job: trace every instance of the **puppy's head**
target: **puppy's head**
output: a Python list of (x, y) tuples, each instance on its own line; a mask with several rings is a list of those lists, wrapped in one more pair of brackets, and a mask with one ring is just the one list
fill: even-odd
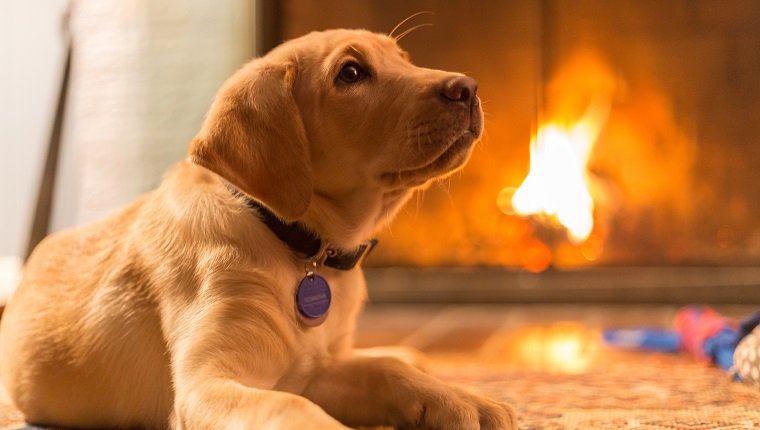
[(251, 196), (263, 202), (283, 218), (293, 220), (305, 215), (314, 194), (334, 199), (357, 193), (379, 193), (409, 189), (454, 171), (465, 163), (482, 129), (482, 117), (475, 80), (464, 75), (416, 67), (390, 37), (359, 30), (333, 30), (313, 33), (285, 43), (243, 67), (224, 84), (208, 115), (203, 127), (190, 146), (191, 160), (215, 172)]

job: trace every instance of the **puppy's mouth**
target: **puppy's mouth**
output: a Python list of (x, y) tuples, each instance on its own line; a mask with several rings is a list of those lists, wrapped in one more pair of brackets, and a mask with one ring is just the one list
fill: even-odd
[(442, 152), (421, 167), (409, 168), (383, 174), (382, 179), (385, 184), (391, 187), (413, 187), (422, 185), (428, 181), (437, 177), (444, 176), (455, 171), (463, 166), (469, 158), (470, 154), (475, 142), (479, 139), (482, 131), (482, 113), (479, 107), (479, 101), (475, 101), (471, 109), (470, 117), (465, 129), (457, 136), (446, 144)]

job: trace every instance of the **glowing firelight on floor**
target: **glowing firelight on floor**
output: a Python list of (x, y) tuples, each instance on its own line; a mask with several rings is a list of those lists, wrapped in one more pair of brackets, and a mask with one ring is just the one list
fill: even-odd
[(533, 324), (522, 328), (516, 331), (509, 340), (511, 346), (506, 349), (510, 353), (509, 360), (528, 368), (547, 372), (571, 374), (579, 374), (589, 371), (597, 359), (599, 350), (600, 334), (597, 330), (578, 322), (567, 321), (550, 324)]
[(521, 216), (535, 215), (548, 218), (564, 227), (571, 242), (578, 244), (584, 242), (592, 232), (594, 224), (594, 201), (589, 190), (589, 181), (587, 167), (591, 152), (608, 114), (608, 108), (602, 104), (591, 104), (580, 121), (568, 127), (555, 123), (549, 123), (540, 127), (530, 145), (530, 166), (528, 175), (512, 196), (511, 205), (513, 212)]

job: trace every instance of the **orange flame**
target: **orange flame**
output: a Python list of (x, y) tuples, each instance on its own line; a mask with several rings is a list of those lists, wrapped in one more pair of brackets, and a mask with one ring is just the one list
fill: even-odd
[(547, 90), (548, 109), (550, 121), (540, 125), (530, 144), (530, 163), (528, 175), (516, 190), (505, 188), (496, 200), (502, 212), (526, 217), (537, 217), (541, 222), (564, 229), (570, 242), (576, 245), (584, 243), (594, 230), (594, 211), (595, 203), (590, 190), (592, 179), (587, 169), (592, 150), (610, 114), (611, 102), (619, 90), (619, 83), (615, 74), (594, 51), (579, 51), (567, 61), (548, 85)]
[(587, 172), (587, 166), (593, 146), (609, 113), (609, 107), (601, 103), (592, 103), (580, 121), (571, 127), (565, 127), (555, 124), (542, 125), (531, 142), (529, 174), (514, 193), (511, 202), (513, 210), (521, 216), (536, 215), (546, 216), (557, 222), (567, 230), (569, 239), (577, 244), (586, 240), (592, 232), (594, 221), (593, 217), (594, 203), (588, 187), (589, 180)]

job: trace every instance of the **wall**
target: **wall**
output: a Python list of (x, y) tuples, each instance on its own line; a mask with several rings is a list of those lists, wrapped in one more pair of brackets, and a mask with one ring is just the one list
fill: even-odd
[[(235, 70), (254, 55), (255, 47), (255, 2), (247, 0), (147, 0), (125, 1), (77, 0), (72, 8), (70, 26), (73, 39), (73, 61), (53, 203), (50, 231), (78, 225), (106, 216), (158, 184), (162, 173), (172, 164), (183, 158), (188, 143), (198, 129), (218, 87)], [(61, 32), (67, 0), (3, 0), (0, 6), (0, 169), (0, 304), (15, 286), (27, 243), (59, 90), (64, 59)]]
[(68, 0), (5, 0), (0, 3), (0, 92), (2, 99), (0, 106), (0, 301), (16, 280), (21, 257), (25, 250), (42, 169), (59, 89), (64, 58), (61, 32), (63, 14), (67, 6)]
[(187, 145), (198, 129), (218, 87), (231, 73), (252, 56), (254, 47), (252, 3), (246, 0), (229, 0), (217, 2), (176, 0), (104, 2), (97, 0), (78, 1), (72, 17), (75, 48), (70, 102), (64, 127), (64, 139), (51, 225), (53, 231), (101, 218), (111, 213), (137, 196), (157, 186), (162, 173), (171, 165), (184, 157)]

